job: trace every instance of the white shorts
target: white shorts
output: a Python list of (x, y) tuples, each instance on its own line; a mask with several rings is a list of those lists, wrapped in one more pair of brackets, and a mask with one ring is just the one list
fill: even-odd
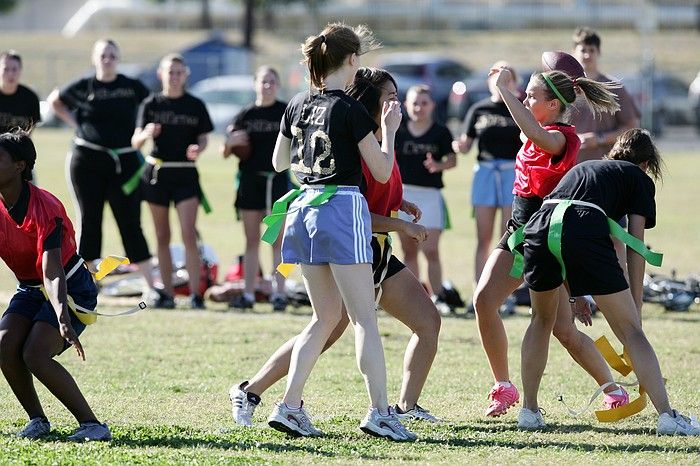
[[(446, 230), (449, 226), (449, 217), (444, 199), (439, 188), (427, 187), (403, 184), (403, 199), (417, 205), (422, 212), (422, 216), (418, 223), (428, 229), (439, 230)], [(411, 222), (413, 217), (399, 211), (399, 218), (403, 220)]]

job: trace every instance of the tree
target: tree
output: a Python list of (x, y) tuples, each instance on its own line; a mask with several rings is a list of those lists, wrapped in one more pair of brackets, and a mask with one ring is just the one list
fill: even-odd
[(8, 13), (14, 9), (19, 4), (19, 0), (0, 0), (0, 14)]
[[(203, 29), (210, 29), (213, 27), (213, 23), (211, 15), (210, 0), (199, 0), (201, 5), (200, 22), (200, 27)], [(150, 0), (157, 3), (166, 3), (173, 0)], [(0, 0), (0, 2), (7, 1), (17, 1), (15, 0)], [(177, 1), (184, 1), (182, 0), (174, 0)]]

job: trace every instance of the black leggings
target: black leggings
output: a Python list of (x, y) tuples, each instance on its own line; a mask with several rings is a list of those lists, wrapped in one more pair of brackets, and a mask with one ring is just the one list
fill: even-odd
[(151, 258), (141, 226), (140, 217), (141, 194), (139, 187), (127, 197), (120, 188), (138, 169), (140, 161), (134, 152), (119, 155), (122, 173), (117, 175), (115, 161), (107, 153), (82, 147), (73, 147), (73, 151), (69, 158), (68, 183), (73, 189), (78, 205), (81, 227), (79, 254), (87, 261), (100, 258), (102, 250), (102, 221), (105, 202), (109, 202), (121, 236), (125, 252), (130, 261), (136, 263)]

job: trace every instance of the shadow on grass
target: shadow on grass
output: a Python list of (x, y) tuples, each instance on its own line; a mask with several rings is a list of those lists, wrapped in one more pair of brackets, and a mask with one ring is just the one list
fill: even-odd
[[(132, 448), (147, 447), (158, 447), (176, 449), (200, 448), (242, 451), (265, 451), (271, 453), (304, 453), (329, 458), (349, 455), (345, 449), (338, 450), (338, 444), (347, 441), (346, 437), (326, 433), (322, 440), (310, 439), (299, 439), (266, 429), (242, 429), (237, 428), (221, 432), (209, 431), (177, 426), (161, 426), (159, 427), (113, 427), (113, 440), (109, 443), (113, 447), (128, 447)], [(368, 454), (364, 451), (359, 457), (369, 460), (383, 460), (385, 456)], [(62, 441), (66, 439), (52, 436), (46, 440)]]
[[(526, 440), (516, 440), (512, 438), (500, 439), (493, 436), (489, 439), (479, 438), (462, 438), (440, 439), (421, 437), (421, 441), (430, 444), (445, 444), (455, 447), (505, 447), (515, 449), (535, 449), (547, 447), (585, 451), (642, 452), (689, 453), (700, 454), (700, 446), (677, 446), (661, 445), (654, 443), (658, 439), (652, 429), (646, 428), (629, 428), (621, 429), (598, 426), (592, 426), (588, 424), (560, 425), (556, 423), (549, 423), (546, 430), (533, 432), (532, 435), (539, 435), (538, 439)], [(550, 435), (555, 436), (561, 434), (578, 434), (587, 432), (610, 435), (642, 435), (648, 437), (649, 442), (639, 442), (636, 438), (634, 442), (617, 444), (605, 443), (570, 442), (552, 439), (552, 441), (543, 440), (543, 436)], [(473, 432), (497, 434), (507, 432), (524, 435), (529, 434), (518, 429), (516, 423), (506, 425), (483, 424), (479, 425), (457, 425), (452, 428), (455, 433), (464, 433)]]

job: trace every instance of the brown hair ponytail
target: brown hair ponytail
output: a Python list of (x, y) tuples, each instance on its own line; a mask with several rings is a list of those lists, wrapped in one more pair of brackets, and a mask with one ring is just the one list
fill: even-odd
[(322, 91), (325, 87), (324, 79), (331, 73), (341, 67), (346, 57), (352, 54), (360, 55), (380, 47), (374, 38), (371, 31), (364, 25), (352, 28), (342, 23), (330, 23), (318, 36), (309, 36), (301, 46), (301, 50), (304, 57), (302, 63), (308, 67), (311, 85)]

